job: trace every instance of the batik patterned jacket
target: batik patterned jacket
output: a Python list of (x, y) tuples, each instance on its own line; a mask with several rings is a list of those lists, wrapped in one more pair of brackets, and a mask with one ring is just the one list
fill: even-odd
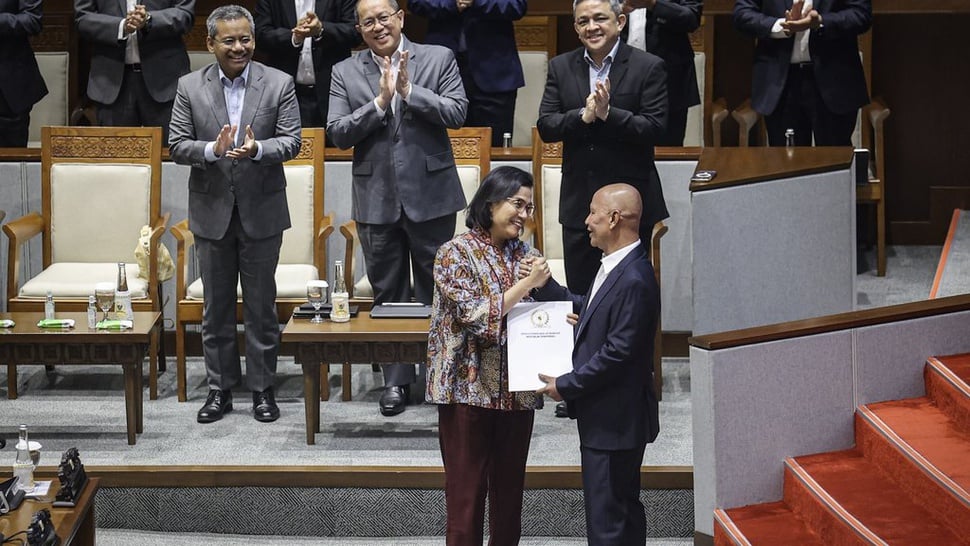
[[(508, 367), (505, 320), (502, 313), (503, 293), (515, 283), (518, 265), (525, 257), (540, 255), (526, 243), (516, 239), (507, 241), (502, 248), (494, 246), (488, 233), (480, 229), (471, 229), (441, 246), (437, 253), (433, 271), (435, 285), (428, 345), (427, 402), (439, 404), (463, 404), (501, 410), (529, 410), (541, 407), (542, 399), (531, 392), (510, 393), (508, 389)], [(468, 382), (469, 368), (478, 368), (476, 382)]]

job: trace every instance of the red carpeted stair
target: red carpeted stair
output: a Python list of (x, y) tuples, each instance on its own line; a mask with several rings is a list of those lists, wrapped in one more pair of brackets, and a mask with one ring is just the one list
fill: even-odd
[(855, 415), (855, 449), (793, 458), (784, 461), (785, 468), (783, 501), (715, 511), (715, 544), (719, 546), (740, 545), (853, 545), (876, 544), (907, 545), (970, 545), (970, 371), (970, 354), (929, 359), (924, 370), (927, 397), (878, 403), (859, 407)]

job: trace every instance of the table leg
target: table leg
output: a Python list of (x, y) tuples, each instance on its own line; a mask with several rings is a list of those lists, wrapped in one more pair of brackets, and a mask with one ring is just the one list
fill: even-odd
[(352, 388), (351, 365), (348, 361), (342, 365), (342, 401), (351, 401), (352, 397)]
[(140, 362), (123, 364), (125, 385), (125, 397), (127, 429), (128, 445), (135, 445), (138, 419), (138, 410), (136, 397), (141, 395), (141, 382), (137, 379), (140, 372)]
[(329, 381), (330, 364), (326, 363), (321, 364), (320, 395), (320, 401), (329, 401), (330, 392)]
[(319, 397), (320, 367), (320, 362), (312, 362), (310, 363), (302, 363), (304, 382), (305, 417), (306, 421), (306, 437), (307, 445), (315, 445), (315, 433), (320, 430)]
[(17, 370), (15, 364), (8, 364), (7, 367), (8, 391), (8, 399), (14, 400), (18, 398), (17, 380)]
[(136, 431), (139, 434), (143, 433), (143, 419), (144, 397), (143, 391), (144, 383), (143, 366), (144, 358), (139, 358), (136, 367), (135, 365), (137, 386), (135, 392), (135, 399), (137, 408), (136, 421), (137, 426)]

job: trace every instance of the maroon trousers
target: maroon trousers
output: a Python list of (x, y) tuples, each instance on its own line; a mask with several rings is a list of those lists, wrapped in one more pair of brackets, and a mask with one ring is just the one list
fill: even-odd
[(447, 517), (446, 541), (448, 546), (482, 545), (484, 536), (484, 516), (486, 493), (489, 499), (489, 518), (490, 546), (518, 545), (521, 533), (521, 516), (525, 471), (534, 418), (534, 410), (506, 411), (489, 409), (461, 404), (444, 404), (438, 406), (439, 418), (439, 440), (445, 472), (445, 486)]

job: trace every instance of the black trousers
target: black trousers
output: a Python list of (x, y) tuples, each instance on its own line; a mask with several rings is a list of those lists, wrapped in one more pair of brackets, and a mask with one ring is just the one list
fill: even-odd
[(644, 544), (646, 539), (646, 520), (644, 507), (639, 498), (640, 490), (640, 472), (645, 446), (629, 450), (606, 451), (581, 446), (581, 461), (588, 544), (599, 546), (624, 546)]
[(464, 125), (470, 127), (492, 127), (492, 147), (499, 147), (503, 146), (503, 133), (512, 134), (514, 125), (514, 113), (517, 90), (502, 92), (483, 92), (474, 81), (465, 54), (458, 54), (457, 59), (464, 89), (469, 102)]
[(162, 103), (155, 101), (149, 92), (145, 83), (140, 69), (136, 70), (129, 66), (126, 66), (121, 87), (117, 98), (113, 104), (98, 104), (97, 116), (99, 125), (122, 127), (140, 126), (151, 127), (158, 126), (162, 128), (163, 134), (163, 145), (167, 145), (169, 136), (169, 127), (174, 100)]
[(28, 142), (30, 111), (24, 112), (13, 112), (1, 94), (0, 94), (0, 147), (26, 147)]
[(790, 128), (794, 130), (795, 146), (812, 146), (812, 136), (816, 146), (851, 146), (851, 137), (856, 124), (858, 111), (847, 113), (835, 113), (828, 109), (819, 91), (817, 82), (814, 75), (814, 68), (811, 63), (791, 64), (783, 92), (775, 111), (765, 117), (769, 146), (786, 146), (785, 131)]

